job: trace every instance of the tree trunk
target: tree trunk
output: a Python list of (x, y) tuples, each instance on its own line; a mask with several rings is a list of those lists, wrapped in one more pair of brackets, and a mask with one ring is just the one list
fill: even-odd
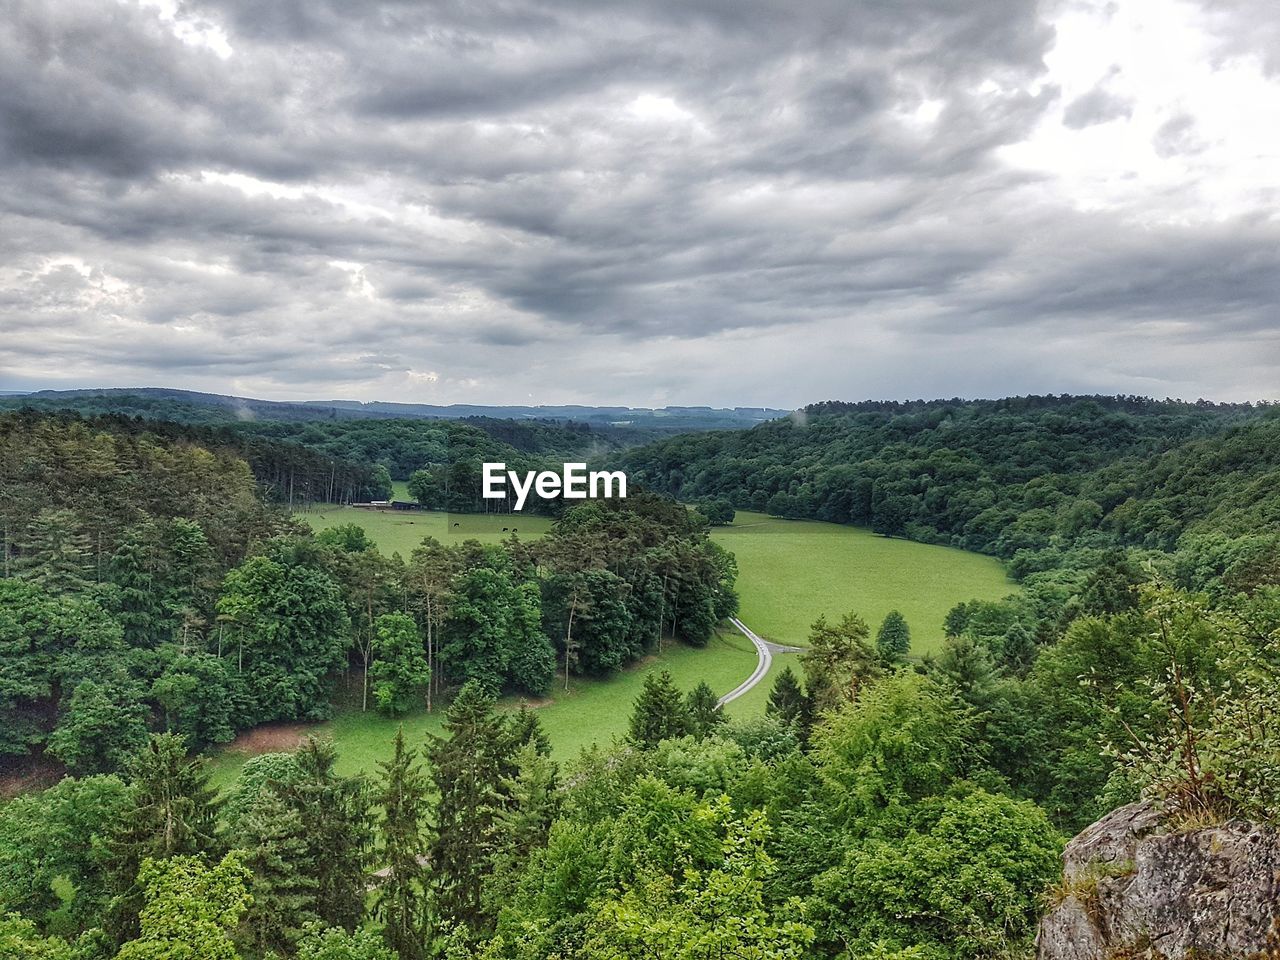
[(433, 659), (434, 655), (431, 594), (427, 592), (426, 600), (427, 660), (429, 672), (427, 691), (427, 700), (426, 704), (428, 713), (433, 711), (433, 688), (436, 682), (436, 672)]
[(664, 572), (658, 629), (657, 644), (657, 651), (660, 655), (662, 651), (663, 631), (663, 626), (665, 619), (665, 607), (668, 578), (668, 574)]
[(362, 681), (362, 712), (367, 712), (368, 679), (368, 675), (371, 653), (371, 642), (362, 647), (363, 663), (364, 667)]
[(568, 618), (565, 646), (566, 646), (565, 661), (565, 690), (568, 691), (569, 687), (570, 665), (570, 657), (572, 629), (576, 608), (577, 594), (575, 589)]

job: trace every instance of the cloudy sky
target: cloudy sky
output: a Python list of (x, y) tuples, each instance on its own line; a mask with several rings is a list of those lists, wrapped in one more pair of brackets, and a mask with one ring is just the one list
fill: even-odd
[(340, 397), (428, 402), (797, 405), (814, 400), (1078, 391), (1240, 399), (1280, 396), (1280, 8), (1273, 0), (502, 0), (378, 3), (355, 0), (0, 0), (0, 389), (160, 385), (281, 399)]

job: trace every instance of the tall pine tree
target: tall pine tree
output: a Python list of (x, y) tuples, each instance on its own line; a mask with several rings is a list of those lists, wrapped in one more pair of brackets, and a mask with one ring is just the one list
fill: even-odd
[(235, 825), (233, 842), (241, 852), (241, 862), (250, 873), (249, 890), (252, 900), (242, 921), (240, 942), (256, 955), (265, 955), (273, 950), (286, 955), (293, 952), (307, 924), (318, 919), (315, 910), (318, 878), (326, 866), (313, 859), (301, 815), (286, 804), (277, 790), (268, 787), (242, 815)]
[(362, 918), (367, 880), (366, 866), (374, 838), (365, 783), (361, 779), (339, 777), (335, 771), (336, 754), (332, 744), (312, 739), (295, 753), (298, 775), (282, 792), (287, 805), (297, 812), (303, 824), (310, 859), (320, 865), (316, 895), (316, 913), (327, 923), (352, 930)]
[(635, 703), (630, 723), (630, 739), (641, 748), (651, 748), (661, 740), (683, 736), (688, 732), (689, 718), (685, 703), (669, 672), (664, 670), (659, 673), (646, 674), (642, 690)]
[(14, 575), (37, 584), (51, 594), (71, 593), (84, 589), (94, 579), (91, 561), (92, 545), (80, 519), (73, 510), (62, 509), (47, 509), (41, 511), (30, 523), (18, 541), (20, 552), (13, 564)]
[(148, 546), (136, 530), (130, 530), (108, 563), (108, 576), (118, 589), (110, 601), (112, 609), (123, 629), (127, 644), (131, 647), (152, 647), (167, 639), (169, 632), (165, 610), (159, 594), (156, 580), (152, 572)]
[(883, 661), (890, 664), (900, 663), (905, 659), (910, 647), (910, 631), (905, 619), (899, 611), (893, 609), (885, 618), (878, 631), (876, 641), (877, 651)]
[(383, 772), (378, 802), (382, 809), (383, 868), (378, 875), (375, 897), (375, 909), (383, 925), (383, 937), (401, 960), (423, 960), (427, 917), (425, 856), (429, 845), (424, 830), (427, 811), (427, 782), (414, 752), (405, 748), (403, 731), (400, 727), (395, 738), (393, 759), (379, 764)]
[(494, 700), (477, 682), (466, 683), (448, 710), (444, 726), (447, 737), (431, 737), (428, 750), (434, 783), (439, 797), (430, 854), (434, 884), (432, 894), (435, 912), (445, 922), (465, 924), (470, 930), (484, 930), (491, 920), (482, 902), (482, 887), (499, 847), (499, 821), (505, 807), (504, 772), (512, 766), (512, 740), (504, 722), (494, 711)]
[(688, 732), (699, 740), (712, 735), (718, 726), (726, 722), (727, 718), (721, 708), (718, 699), (706, 681), (701, 681), (687, 694), (686, 707), (688, 718)]
[(217, 815), (216, 790), (211, 786), (201, 758), (188, 759), (183, 737), (171, 734), (156, 734), (130, 761), (126, 770), (130, 791), (129, 806), (107, 843), (112, 898), (104, 926), (118, 944), (130, 939), (138, 933), (138, 916), (143, 903), (143, 891), (138, 882), (138, 873), (144, 859), (158, 861), (181, 855), (212, 855), (221, 848), (215, 830)]
[(505, 789), (510, 801), (503, 809), (497, 823), (498, 838), (493, 870), (483, 889), (484, 902), (490, 913), (497, 914), (502, 906), (518, 896), (518, 888), (534, 852), (546, 845), (551, 827), (561, 809), (562, 794), (558, 787), (558, 765), (533, 740), (518, 747), (514, 757), (515, 772), (505, 779)]
[(792, 726), (803, 743), (806, 741), (812, 714), (810, 702), (794, 672), (788, 665), (777, 677), (769, 695), (766, 711), (767, 715), (778, 719)]

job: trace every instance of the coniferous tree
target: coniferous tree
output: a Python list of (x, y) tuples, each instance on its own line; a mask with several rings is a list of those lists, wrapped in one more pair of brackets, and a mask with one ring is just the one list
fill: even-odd
[(1008, 670), (1019, 676), (1025, 676), (1035, 659), (1037, 650), (1034, 635), (1019, 621), (1015, 621), (1004, 634), (1001, 652), (1001, 661)]
[(804, 714), (804, 704), (805, 696), (797, 677), (788, 665), (776, 678), (769, 696), (766, 712), (771, 716), (775, 716), (788, 723), (798, 722)]
[(171, 599), (180, 603), (192, 603), (204, 585), (208, 566), (212, 562), (211, 548), (206, 534), (199, 524), (185, 517), (176, 517), (168, 523), (164, 533), (164, 541), (171, 563), (166, 572), (171, 584)]
[(508, 727), (513, 753), (528, 745), (532, 745), (541, 756), (551, 756), (551, 742), (537, 714), (526, 706), (522, 706), (520, 710), (508, 717)]
[(163, 642), (168, 632), (165, 612), (151, 568), (147, 545), (137, 531), (129, 531), (108, 563), (108, 577), (118, 589), (114, 596), (111, 607), (124, 631), (125, 640), (129, 647), (151, 647)]
[(366, 786), (360, 779), (339, 777), (335, 772), (336, 753), (331, 743), (311, 739), (295, 753), (298, 776), (281, 792), (286, 804), (296, 811), (301, 819), (307, 841), (309, 859), (320, 865), (316, 895), (316, 912), (325, 922), (351, 930), (358, 924), (363, 913), (363, 901), (367, 884), (366, 865), (373, 838)]
[(713, 734), (718, 726), (726, 722), (727, 718), (720, 706), (719, 700), (705, 681), (700, 681), (688, 694), (686, 700), (686, 708), (688, 719), (688, 732), (697, 738), (702, 739)]
[(257, 955), (264, 955), (271, 951), (287, 954), (293, 951), (307, 924), (317, 919), (315, 909), (318, 880), (326, 865), (313, 859), (301, 815), (287, 805), (276, 790), (267, 788), (241, 816), (235, 826), (234, 845), (241, 851), (240, 860), (250, 874), (249, 889), (252, 899), (242, 923), (242, 943)]
[(968, 625), (970, 614), (967, 602), (961, 602), (950, 609), (944, 619), (944, 637), (955, 637), (960, 635)]
[(430, 854), (433, 882), (432, 897), (435, 913), (445, 922), (460, 923), (473, 930), (485, 929), (490, 918), (482, 903), (482, 887), (499, 846), (498, 822), (505, 807), (504, 772), (510, 765), (511, 738), (504, 722), (494, 711), (494, 700), (477, 682), (465, 684), (447, 712), (444, 728), (448, 736), (430, 738), (428, 752), (438, 799)]
[(786, 666), (777, 677), (770, 692), (765, 713), (782, 721), (790, 726), (801, 744), (807, 744), (813, 719), (812, 702), (803, 689), (799, 680), (790, 666)]
[(685, 703), (669, 672), (664, 670), (659, 673), (650, 672), (645, 678), (642, 690), (635, 703), (630, 723), (630, 739), (641, 748), (651, 748), (662, 740), (683, 736), (688, 732), (689, 718)]
[(74, 511), (65, 509), (47, 509), (41, 511), (31, 522), (18, 541), (21, 553), (13, 565), (14, 576), (37, 584), (50, 593), (59, 594), (75, 592), (83, 589), (92, 581), (91, 558), (92, 549), (89, 537), (83, 530), (81, 521)]
[(216, 790), (211, 786), (201, 758), (189, 759), (182, 736), (158, 733), (131, 759), (126, 769), (130, 792), (128, 809), (107, 841), (107, 853), (111, 869), (110, 886), (113, 895), (104, 927), (119, 944), (137, 933), (137, 918), (142, 905), (142, 891), (137, 882), (139, 868), (145, 859), (156, 861), (180, 855), (211, 855), (222, 847), (215, 833), (218, 807)]
[(383, 926), (383, 937), (401, 960), (419, 960), (423, 957), (426, 926), (426, 881), (425, 858), (428, 846), (424, 829), (427, 812), (427, 782), (412, 750), (406, 749), (401, 727), (395, 738), (393, 759), (379, 764), (383, 771), (382, 783), (378, 801), (383, 811), (382, 828), (384, 866), (378, 877), (374, 905)]
[(946, 639), (943, 651), (933, 666), (936, 675), (964, 702), (980, 711), (988, 710), (998, 695), (999, 673), (986, 646), (967, 634)]
[(900, 663), (905, 659), (910, 647), (910, 630), (900, 611), (892, 610), (885, 618), (878, 631), (876, 641), (877, 651), (883, 661), (890, 664)]
[(545, 846), (553, 823), (561, 810), (562, 796), (558, 782), (558, 765), (534, 741), (520, 745), (513, 758), (514, 774), (504, 779), (504, 788), (510, 800), (500, 813), (497, 826), (498, 836), (493, 868), (483, 887), (482, 893), (487, 910), (495, 915), (516, 895), (520, 879), (536, 851)]
[(557, 789), (558, 777), (558, 765), (534, 742), (525, 742), (514, 756), (515, 775), (506, 782), (506, 791), (511, 798), (501, 817), (505, 851), (517, 862), (523, 862), (532, 851), (544, 843), (551, 825), (560, 808), (560, 796)]

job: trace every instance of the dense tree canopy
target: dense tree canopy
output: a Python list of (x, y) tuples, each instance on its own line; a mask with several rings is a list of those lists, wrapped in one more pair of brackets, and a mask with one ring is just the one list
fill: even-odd
[(884, 534), (965, 547), (1011, 557), (1019, 551), (1081, 543), (1171, 548), (1184, 532), (1217, 530), (1241, 535), (1279, 517), (1274, 480), (1280, 468), (1280, 420), (1268, 406), (1161, 403), (1134, 397), (1030, 397), (993, 401), (827, 403), (810, 406), (793, 418), (767, 423), (750, 430), (687, 435), (626, 452), (621, 458), (634, 480), (691, 502), (725, 497), (736, 508), (868, 526)]

